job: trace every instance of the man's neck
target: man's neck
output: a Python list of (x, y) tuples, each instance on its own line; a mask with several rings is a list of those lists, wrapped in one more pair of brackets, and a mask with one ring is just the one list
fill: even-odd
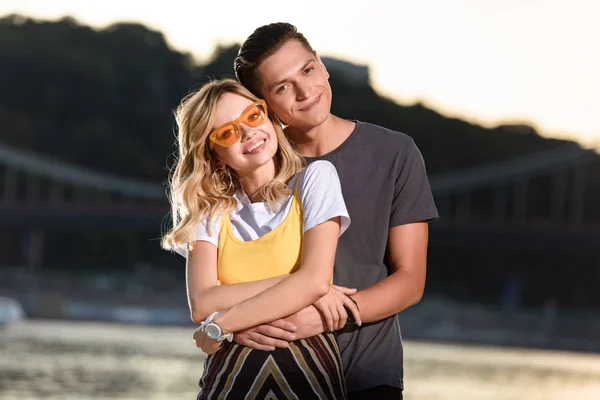
[(286, 129), (286, 134), (290, 140), (294, 143), (299, 152), (306, 157), (319, 157), (329, 153), (339, 147), (350, 135), (354, 129), (356, 123), (331, 115), (327, 120), (320, 125), (307, 130), (296, 128), (289, 126)]

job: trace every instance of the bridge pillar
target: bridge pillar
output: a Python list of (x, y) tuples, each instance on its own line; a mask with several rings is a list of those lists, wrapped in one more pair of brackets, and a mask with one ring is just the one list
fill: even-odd
[(552, 218), (557, 225), (562, 223), (564, 211), (565, 206), (566, 192), (566, 174), (565, 170), (560, 170), (556, 172), (553, 178), (553, 185), (552, 208)]
[(34, 175), (30, 174), (27, 177), (27, 182), (25, 198), (28, 202), (34, 203), (39, 200), (40, 190), (40, 182), (39, 177)]
[(465, 220), (470, 219), (471, 213), (471, 192), (466, 191), (459, 194), (458, 196), (457, 211), (456, 215), (458, 219)]
[(514, 215), (516, 220), (523, 221), (526, 219), (527, 209), (527, 190), (528, 180), (521, 180), (515, 184), (516, 186), (514, 194)]
[(502, 225), (506, 221), (507, 217), (508, 195), (507, 193), (508, 189), (505, 184), (498, 184), (495, 189), (493, 208), (494, 212), (494, 217), (499, 225)]
[(57, 182), (53, 182), (51, 185), (50, 192), (50, 197), (49, 199), (51, 204), (57, 204), (61, 202), (62, 200), (63, 192), (61, 184)]
[(22, 253), (21, 255), (26, 266), (34, 271), (41, 267), (43, 262), (43, 257), (45, 237), (45, 232), (41, 229), (35, 227), (24, 232), (22, 242)]
[(570, 225), (575, 228), (581, 227), (583, 222), (585, 179), (584, 165), (579, 161), (575, 166), (573, 172), (573, 182), (572, 195), (570, 207)]
[(5, 174), (5, 184), (4, 193), (2, 193), (2, 198), (5, 203), (11, 203), (15, 201), (17, 196), (17, 170), (7, 167)]

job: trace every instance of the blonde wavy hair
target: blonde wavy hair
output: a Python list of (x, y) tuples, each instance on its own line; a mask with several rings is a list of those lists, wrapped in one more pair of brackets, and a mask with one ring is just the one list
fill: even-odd
[[(228, 213), (236, 207), (236, 201), (233, 197), (234, 193), (242, 187), (240, 179), (230, 167), (219, 168), (216, 156), (209, 148), (209, 136), (213, 128), (214, 115), (218, 101), (224, 93), (233, 93), (254, 101), (259, 99), (237, 81), (230, 79), (210, 81), (200, 89), (185, 96), (175, 112), (175, 117), (178, 129), (177, 141), (178, 147), (178, 156), (171, 170), (169, 181), (169, 198), (171, 206), (172, 228), (162, 236), (161, 245), (164, 249), (172, 250), (187, 244), (188, 250), (192, 248), (198, 223), (208, 217), (210, 230), (215, 217)], [(275, 167), (275, 176), (273, 180), (261, 188), (260, 193), (272, 210), (278, 210), (282, 203), (292, 192), (288, 185), (289, 181), (306, 166), (304, 160), (284, 135), (280, 121), (269, 109), (269, 117), (274, 129), (278, 142), (278, 147), (274, 157)]]

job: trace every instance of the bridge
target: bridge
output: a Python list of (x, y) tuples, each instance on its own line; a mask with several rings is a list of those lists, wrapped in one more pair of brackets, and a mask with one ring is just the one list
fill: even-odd
[[(600, 155), (573, 144), (505, 162), (430, 176), (430, 182), (441, 216), (432, 226), (432, 242), (449, 246), (470, 246), (474, 243), (497, 246), (563, 246), (593, 248), (600, 244), (600, 214), (591, 212), (592, 205), (584, 202), (599, 188), (585, 183), (591, 182), (587, 171), (600, 166)], [(27, 239), (29, 265), (40, 263), (45, 231), (58, 228), (80, 230), (96, 229), (100, 227), (121, 227), (158, 230), (169, 211), (165, 185), (113, 176), (39, 156), (0, 143), (0, 228), (18, 229)], [(540, 193), (552, 193), (550, 197), (542, 198)]]

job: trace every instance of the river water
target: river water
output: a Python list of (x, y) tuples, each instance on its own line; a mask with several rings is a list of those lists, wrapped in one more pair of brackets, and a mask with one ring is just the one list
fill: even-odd
[[(154, 327), (99, 323), (90, 323), (55, 321), (28, 321), (0, 330), (0, 399), (62, 399), (66, 400), (107, 399), (195, 399), (198, 389), (197, 383), (202, 370), (203, 356), (194, 346), (191, 337), (192, 329), (184, 327)], [(505, 348), (466, 346), (405, 341), (405, 400), (491, 399), (600, 400), (600, 355)]]

